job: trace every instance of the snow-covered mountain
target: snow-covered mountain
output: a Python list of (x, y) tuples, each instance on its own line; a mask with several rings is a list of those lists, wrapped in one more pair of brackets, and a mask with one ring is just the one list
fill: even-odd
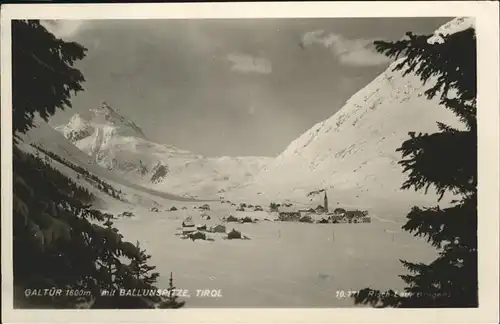
[(265, 164), (269, 162), (270, 158), (258, 157), (231, 157), (207, 158), (189, 151), (180, 149), (174, 146), (156, 143), (148, 140), (140, 128), (133, 122), (124, 117), (115, 109), (103, 102), (99, 108), (90, 110), (92, 114), (91, 120), (86, 120), (80, 114), (75, 114), (67, 124), (56, 126), (55, 129), (61, 133), (77, 147), (99, 165), (120, 175), (129, 180), (157, 190), (192, 196), (214, 197), (228, 188), (240, 184), (259, 172)]
[[(72, 164), (71, 167), (54, 159), (50, 156), (46, 156), (53, 164), (57, 164), (58, 169), (76, 182), (85, 187), (99, 198), (98, 206), (104, 208), (109, 207), (109, 205), (123, 205), (124, 203), (111, 198), (101, 192), (95, 187), (90, 186), (88, 182), (78, 179), (78, 173), (77, 169), (85, 170), (86, 173), (90, 174), (107, 183), (117, 190), (122, 191), (125, 204), (140, 205), (150, 207), (160, 205), (166, 201), (192, 201), (192, 199), (145, 187), (130, 181), (119, 175), (96, 164), (88, 155), (81, 151), (68, 140), (44, 121), (40, 119), (35, 121), (36, 127), (29, 130), (26, 134), (20, 134), (21, 140), (18, 145), (23, 151), (40, 154), (45, 155), (46, 151), (54, 154), (58, 157)], [(37, 148), (41, 149), (39, 152)]]
[[(365, 197), (390, 199), (395, 197), (424, 198), (421, 194), (410, 191), (401, 191), (400, 187), (407, 178), (398, 162), (402, 156), (395, 150), (409, 137), (408, 132), (434, 132), (438, 130), (436, 122), (443, 122), (461, 129), (460, 124), (454, 114), (439, 105), (437, 99), (429, 100), (422, 94), (432, 85), (432, 81), (424, 86), (420, 79), (412, 74), (403, 77), (402, 71), (393, 71), (399, 61), (393, 63), (380, 75), (369, 84), (351, 97), (340, 110), (331, 117), (315, 125), (295, 140), (272, 162), (265, 167), (254, 180), (239, 189), (248, 192), (259, 192), (262, 196), (298, 199), (307, 197), (308, 192), (325, 188), (333, 193), (329, 196), (350, 195), (361, 199)], [(473, 26), (471, 19), (457, 18), (438, 29), (428, 42), (440, 42), (440, 34), (449, 34)]]

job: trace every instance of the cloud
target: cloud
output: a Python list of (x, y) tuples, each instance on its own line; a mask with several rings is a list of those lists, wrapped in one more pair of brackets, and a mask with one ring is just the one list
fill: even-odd
[(388, 63), (391, 59), (382, 54), (377, 53), (373, 45), (373, 41), (376, 39), (348, 39), (339, 34), (333, 33), (327, 33), (323, 30), (318, 30), (305, 33), (302, 39), (302, 45), (305, 47), (315, 44), (319, 44), (329, 49), (333, 52), (340, 62), (346, 65), (359, 66), (376, 66), (382, 64)]
[(254, 57), (250, 55), (242, 54), (228, 54), (227, 59), (233, 63), (231, 70), (243, 73), (253, 73), (268, 74), (272, 72), (272, 65), (270, 61), (262, 57)]
[(41, 20), (41, 24), (48, 30), (52, 33), (57, 37), (62, 38), (70, 38), (75, 35), (81, 28), (83, 24), (83, 20)]

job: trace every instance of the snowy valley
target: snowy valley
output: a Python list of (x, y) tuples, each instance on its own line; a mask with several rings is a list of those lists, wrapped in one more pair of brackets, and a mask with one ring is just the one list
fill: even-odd
[[(435, 258), (435, 249), (400, 229), (409, 208), (415, 205), (436, 204), (436, 195), (400, 189), (407, 177), (399, 163), (402, 155), (396, 151), (409, 136), (408, 132), (427, 133), (438, 131), (437, 121), (460, 129), (460, 123), (452, 112), (440, 106), (437, 99), (430, 100), (423, 94), (430, 86), (411, 74), (406, 76), (394, 69), (400, 61), (396, 61), (370, 83), (356, 93), (331, 117), (313, 126), (293, 141), (277, 157), (208, 157), (165, 143), (157, 143), (149, 139), (136, 123), (122, 115), (118, 109), (105, 103), (90, 109), (89, 118), (77, 113), (65, 124), (52, 126), (42, 120), (22, 138), (24, 150), (41, 154), (66, 175), (98, 196), (95, 207), (104, 211), (123, 216), (116, 219), (115, 223), (128, 240), (141, 242), (162, 275), (158, 285), (165, 288), (168, 283), (167, 273), (174, 272), (177, 286), (193, 291), (201, 288), (222, 289), (223, 299), (189, 298), (186, 307), (325, 307), (352, 306), (352, 300), (335, 298), (335, 291), (360, 289), (368, 286), (381, 289), (391, 287), (402, 289), (403, 284), (397, 276), (403, 271), (399, 260), (407, 256), (427, 262)], [(372, 221), (363, 224), (333, 223), (329, 212), (339, 208), (367, 212)], [(281, 211), (301, 212), (319, 205), (330, 205), (310, 222), (280, 222)], [(440, 35), (470, 27), (472, 21), (458, 18), (441, 27), (429, 41), (440, 42)], [(190, 227), (204, 232), (208, 227), (224, 224), (224, 233), (207, 232), (208, 240), (181, 235), (187, 218)], [(227, 233), (231, 230), (242, 232), (249, 240), (228, 240)], [(229, 216), (250, 222), (227, 221)], [(270, 208), (271, 203), (279, 203), (281, 209)], [(321, 224), (318, 220), (324, 215), (330, 218)], [(330, 203), (323, 201), (326, 194)]]
[(117, 110), (103, 102), (101, 106), (95, 109), (91, 109), (92, 117), (89, 121), (78, 114), (74, 115), (67, 124), (58, 126), (54, 128), (98, 165), (130, 181), (152, 189), (200, 199), (218, 199), (219, 195), (230, 187), (235, 186), (250, 178), (272, 159), (264, 157), (221, 157), (209, 158), (169, 145), (156, 143), (148, 140), (140, 128), (133, 122), (122, 116)]

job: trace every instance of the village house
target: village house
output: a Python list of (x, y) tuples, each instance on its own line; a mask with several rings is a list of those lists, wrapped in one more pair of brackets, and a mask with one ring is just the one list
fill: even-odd
[(285, 207), (280, 209), (278, 219), (281, 221), (299, 221), (300, 217), (302, 216), (301, 213), (301, 212), (294, 208), (290, 207)]
[(316, 214), (322, 214), (326, 213), (326, 209), (321, 205), (318, 205), (315, 210)]
[(305, 215), (301, 216), (299, 220), (300, 222), (313, 223), (313, 220), (311, 216), (309, 215)]
[(344, 217), (344, 215), (342, 214), (338, 214), (332, 213), (334, 214), (328, 214), (328, 219), (333, 223), (337, 223), (341, 222)]
[(187, 236), (198, 230), (195, 229), (197, 228), (193, 226), (191, 227), (183, 227), (182, 230), (182, 235)]
[(330, 219), (334, 219), (338, 222), (343, 223), (367, 223), (371, 222), (371, 218), (367, 216), (369, 212), (365, 211), (355, 210), (350, 210), (346, 211), (342, 209), (336, 209), (335, 211), (336, 213)]
[(346, 211), (345, 215), (347, 218), (347, 219), (352, 221), (352, 220), (356, 219), (356, 220), (364, 217), (365, 215), (362, 211), (356, 210), (352, 211)]
[(185, 227), (195, 227), (195, 224), (190, 220), (185, 220), (182, 222), (182, 226)]
[(362, 223), (371, 223), (371, 218), (368, 216), (366, 216), (361, 219), (362, 221)]
[(343, 216), (346, 212), (347, 211), (343, 208), (337, 208), (334, 210), (334, 214), (338, 215), (342, 215)]
[(242, 237), (242, 236), (241, 232), (237, 231), (233, 228), (228, 234), (228, 239), (241, 239)]
[(200, 231), (197, 231), (190, 234), (189, 233), (189, 238), (194, 241), (197, 239), (205, 240), (206, 238), (206, 234)]
[(238, 222), (238, 218), (237, 218), (232, 215), (231, 215), (223, 220), (226, 222)]
[(246, 216), (243, 218), (239, 219), (239, 222), (242, 223), (252, 223), (253, 221), (250, 217)]
[(207, 204), (205, 204), (200, 207), (199, 208), (199, 209), (206, 210), (210, 210), (210, 206)]
[(188, 216), (182, 223), (182, 234), (184, 235), (188, 235), (196, 231), (196, 229), (195, 225), (192, 220), (192, 217)]
[(226, 231), (226, 227), (224, 225), (218, 224), (216, 225), (211, 227), (210, 230), (211, 232), (216, 233), (225, 233)]

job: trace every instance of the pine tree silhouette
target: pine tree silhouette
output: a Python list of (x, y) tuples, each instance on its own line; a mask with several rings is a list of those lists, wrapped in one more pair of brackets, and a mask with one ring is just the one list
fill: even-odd
[(178, 297), (175, 293), (176, 288), (173, 283), (173, 275), (171, 271), (169, 281), (169, 286), (168, 290), (169, 294), (167, 299), (160, 304), (158, 308), (181, 308), (185, 303), (184, 301), (178, 302)]
[(477, 240), (477, 135), (476, 112), (476, 40), (474, 28), (469, 28), (463, 31), (444, 37), (444, 42), (432, 44), (426, 42), (431, 35), (419, 36), (407, 33), (408, 39), (395, 42), (374, 42), (378, 51), (392, 57), (406, 56), (396, 65), (395, 70), (403, 70), (405, 74), (414, 73), (425, 83), (434, 78), (435, 84), (425, 93), (429, 99), (439, 95), (441, 105), (458, 116), (463, 124), (463, 130), (458, 130), (439, 122), (439, 132), (431, 134), (420, 134), (410, 133), (410, 139), (406, 140), (397, 151), (401, 152), (403, 157), (400, 163), (410, 175), (401, 188), (427, 191), (432, 185), (436, 190), (440, 201), (446, 192), (452, 193), (458, 197), (449, 208), (431, 207), (413, 207), (407, 217), (407, 222), (402, 228), (415, 236), (424, 237), (439, 250), (439, 257), (429, 264), (401, 261), (411, 274), (400, 276), (407, 285), (404, 295), (390, 290), (384, 293), (369, 289), (363, 289), (355, 298), (356, 303), (369, 304), (376, 307), (478, 307)]
[[(164, 303), (164, 299), (154, 297), (105, 297), (100, 294), (103, 289), (126, 289), (138, 287), (153, 287), (158, 275), (134, 277), (129, 269), (131, 264), (138, 261), (147, 269), (146, 260), (137, 246), (123, 240), (123, 236), (113, 227), (112, 216), (91, 208), (94, 197), (90, 192), (74, 182), (51, 165), (51, 160), (64, 161), (56, 155), (43, 151), (43, 159), (38, 148), (34, 154), (25, 153), (18, 144), (21, 140), (17, 135), (32, 128), (35, 112), (46, 120), (59, 108), (71, 107), (70, 94), (82, 90), (83, 74), (73, 67), (74, 61), (84, 58), (86, 49), (76, 43), (69, 43), (57, 38), (49, 32), (36, 20), (17, 20), (12, 22), (13, 124), (14, 145), (13, 150), (13, 257), (14, 289), (14, 307), (45, 308), (73, 308), (77, 307), (112, 308), (155, 308)], [(48, 289), (52, 288), (84, 292), (80, 294), (38, 297), (25, 297), (25, 289)], [(74, 168), (95, 181), (104, 189), (106, 184), (82, 169)], [(184, 303), (170, 304), (171, 308), (180, 307)]]

